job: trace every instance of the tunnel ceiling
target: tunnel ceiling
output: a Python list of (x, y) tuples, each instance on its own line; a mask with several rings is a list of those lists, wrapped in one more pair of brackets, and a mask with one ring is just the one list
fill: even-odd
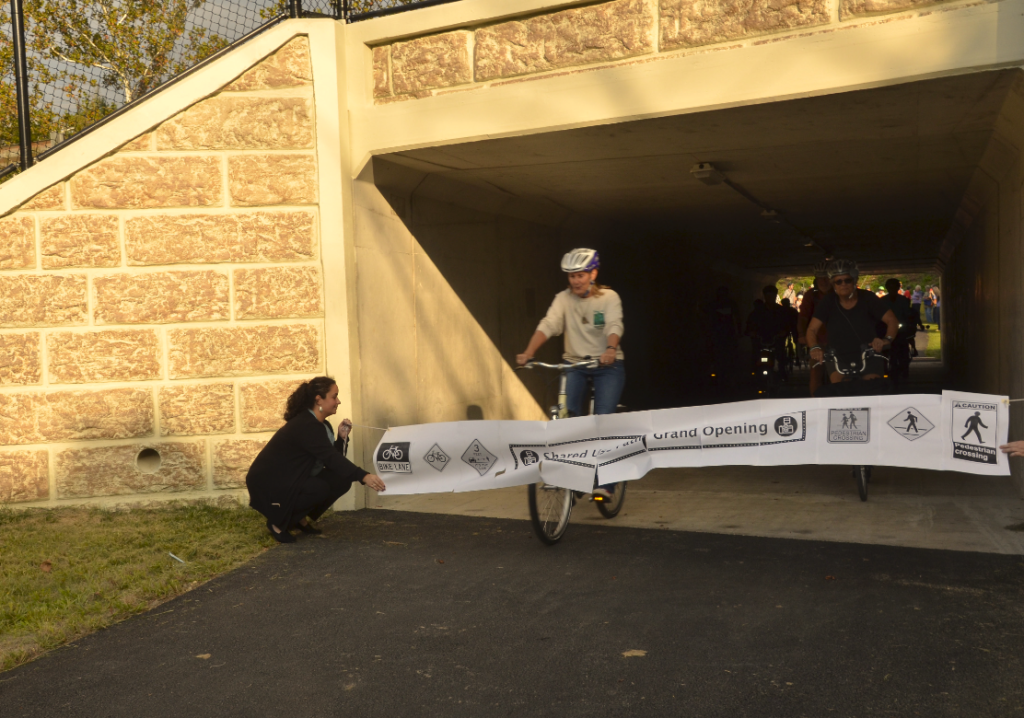
[[(806, 266), (822, 255), (817, 249), (804, 247), (807, 235), (823, 247), (880, 268), (903, 269), (934, 264), (942, 242), (989, 141), (1017, 69), (916, 82), (891, 87), (639, 121), (415, 150), (388, 155), (387, 159), (429, 173), (442, 173), (459, 182), (485, 185), (522, 198), (555, 203), (573, 212), (613, 221), (648, 237), (701, 243), (729, 261), (752, 269), (781, 270)], [(691, 177), (690, 168), (698, 162), (709, 162), (757, 200), (781, 213), (799, 232), (764, 219), (759, 208), (726, 185), (707, 186)]]

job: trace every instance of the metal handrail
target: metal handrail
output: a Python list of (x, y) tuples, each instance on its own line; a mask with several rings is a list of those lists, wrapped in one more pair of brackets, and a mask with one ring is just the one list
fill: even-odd
[(450, 3), (458, 0), (413, 0), (392, 6), (366, 12), (352, 12), (352, 0), (286, 0), (284, 12), (268, 20), (183, 72), (127, 103), (71, 136), (56, 143), (41, 152), (34, 153), (31, 137), (32, 113), (29, 91), (28, 51), (25, 39), (25, 20), (23, 0), (10, 0), (11, 24), (14, 55), (17, 109), (19, 132), (19, 162), (0, 169), (0, 181), (20, 170), (24, 171), (39, 161), (94, 131), (149, 98), (155, 93), (178, 82), (285, 19), (308, 17), (332, 18), (347, 23), (363, 21), (426, 7)]

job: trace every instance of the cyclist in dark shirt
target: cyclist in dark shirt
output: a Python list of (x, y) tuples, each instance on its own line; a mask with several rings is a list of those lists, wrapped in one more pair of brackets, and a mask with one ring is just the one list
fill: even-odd
[[(830, 347), (835, 351), (836, 357), (826, 368), (833, 384), (842, 381), (843, 375), (837, 371), (835, 362), (856, 363), (861, 359), (864, 347), (868, 345), (879, 353), (893, 342), (898, 332), (898, 322), (893, 312), (884, 301), (872, 293), (857, 287), (859, 272), (855, 261), (839, 259), (830, 264), (828, 272), (834, 291), (822, 299), (816, 306), (814, 316), (807, 329), (807, 341), (810, 346), (811, 360), (816, 363), (823, 361), (823, 351), (817, 342), (817, 333), (823, 325), (827, 326)], [(869, 360), (862, 377), (866, 381), (881, 378), (884, 373), (885, 363), (879, 356)], [(877, 338), (875, 328), (879, 320), (886, 324), (886, 334), (884, 339)]]
[(737, 363), (738, 341), (740, 334), (740, 316), (735, 302), (731, 299), (728, 287), (721, 286), (717, 288), (715, 299), (705, 309), (707, 314), (712, 374), (720, 377), (720, 385), (731, 393), (737, 378)]
[(753, 338), (752, 353), (751, 357), (753, 366), (760, 367), (760, 352), (763, 347), (771, 347), (776, 367), (782, 369), (785, 355), (785, 341), (787, 317), (782, 306), (776, 303), (778, 291), (774, 285), (767, 285), (762, 290), (763, 302), (755, 302), (754, 309), (748, 317), (745, 332)]
[[(891, 278), (884, 283), (888, 294), (882, 297), (883, 303), (893, 311), (898, 323), (898, 332), (890, 347), (890, 375), (897, 385), (909, 379), (909, 367), (911, 356), (910, 341), (915, 332), (914, 326), (911, 322), (913, 317), (910, 301), (900, 293), (901, 285), (900, 280), (896, 278)], [(888, 328), (880, 321), (877, 332), (879, 336), (884, 336)]]
[[(814, 310), (818, 302), (833, 290), (828, 279), (827, 268), (830, 263), (826, 260), (821, 260), (814, 265), (814, 287), (805, 294), (799, 312), (799, 322), (798, 326), (799, 342), (805, 349), (810, 346), (806, 339), (806, 331), (813, 316)], [(811, 396), (815, 396), (818, 388), (824, 383), (824, 367), (816, 366), (811, 361), (811, 369), (809, 373), (809, 388)], [(823, 348), (828, 346), (827, 329), (823, 324), (817, 334), (817, 344)]]

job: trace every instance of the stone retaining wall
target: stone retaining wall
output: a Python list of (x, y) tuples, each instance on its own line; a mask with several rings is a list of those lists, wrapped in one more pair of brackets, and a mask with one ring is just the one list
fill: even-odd
[(225, 496), (242, 486), (251, 460), (282, 421), (284, 399), (299, 381), (324, 371), (324, 307), (320, 253), (313, 81), (307, 38), (299, 36), (213, 95), (126, 143), (120, 150), (42, 192), (0, 221), (0, 503), (98, 500), (103, 502), (200, 495)]
[(730, 49), (814, 33), (833, 32), (868, 24), (897, 21), (936, 11), (916, 9), (940, 4), (956, 8), (981, 4), (975, 0), (757, 0), (738, 4), (730, 0), (613, 0), (398, 41), (372, 47), (372, 77), (374, 104), (423, 98), (455, 91), (465, 91), (567, 69), (645, 61), (653, 56)]

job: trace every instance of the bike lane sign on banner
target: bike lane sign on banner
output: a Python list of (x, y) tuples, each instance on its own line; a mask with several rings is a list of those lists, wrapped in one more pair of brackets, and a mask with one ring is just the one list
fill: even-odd
[(943, 392), (943, 413), (946, 423), (948, 449), (946, 453), (946, 468), (952, 470), (969, 470), (973, 473), (990, 473), (994, 475), (1002, 475), (1008, 462), (1005, 454), (999, 451), (998, 446), (1007, 442), (1008, 426), (1008, 406), (1004, 398), (961, 392)]

